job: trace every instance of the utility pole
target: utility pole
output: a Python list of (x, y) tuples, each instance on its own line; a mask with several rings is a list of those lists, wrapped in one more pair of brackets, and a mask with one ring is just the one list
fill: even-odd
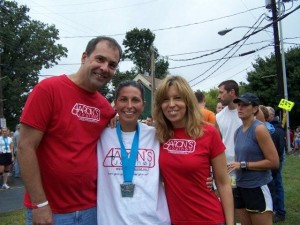
[[(284, 99), (288, 100), (287, 82), (286, 77), (285, 56), (283, 44), (282, 30), (281, 21), (279, 21), (280, 29), (280, 38), (279, 40), (278, 26), (278, 22), (274, 22), (278, 19), (277, 11), (276, 0), (271, 0), (271, 8), (272, 12), (273, 28), (274, 36), (275, 52), (276, 66), (277, 74), (278, 90), (278, 94), (279, 100), (283, 98)], [(286, 125), (285, 129), (287, 141), (287, 151), (290, 151), (290, 143), (289, 122), (289, 112), (285, 110), (286, 116)], [(279, 0), (278, 5), (279, 3), (279, 13), (280, 11), (280, 0)], [(283, 118), (284, 111), (283, 109), (282, 118)], [(281, 47), (281, 52), (280, 49), (280, 45)]]
[(276, 0), (271, 0), (271, 6), (272, 14), (273, 26), (275, 51), (276, 67), (277, 74), (278, 90), (278, 103), (283, 97), (284, 99), (283, 82), (282, 63), (281, 59), (280, 46), (279, 36), (277, 18), (278, 20), (276, 5)]
[(152, 80), (151, 89), (151, 113), (153, 116), (153, 107), (154, 103), (155, 87), (155, 65), (154, 48), (152, 44), (150, 48), (151, 58), (151, 76)]
[[(283, 40), (282, 22), (280, 19), (279, 24), (279, 33), (280, 37), (281, 55), (282, 66), (283, 78), (283, 83), (284, 97), (287, 101), (288, 99), (287, 80), (286, 71), (285, 58), (285, 54)], [(286, 128), (285, 126), (287, 145), (287, 152), (290, 152), (291, 150), (291, 143), (289, 127), (290, 127), (289, 118), (289, 111), (286, 110), (285, 112), (286, 116)], [(280, 16), (281, 14), (281, 1), (279, 0), (278, 5), (278, 10)]]

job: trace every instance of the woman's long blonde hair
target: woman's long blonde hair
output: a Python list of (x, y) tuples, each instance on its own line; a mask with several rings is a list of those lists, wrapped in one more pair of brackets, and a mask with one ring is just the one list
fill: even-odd
[(173, 137), (173, 127), (170, 121), (164, 116), (161, 106), (163, 102), (167, 95), (170, 86), (176, 87), (180, 96), (181, 96), (187, 107), (185, 117), (186, 126), (185, 128), (186, 132), (190, 137), (195, 138), (199, 137), (203, 134), (202, 127), (203, 123), (202, 120), (202, 116), (200, 112), (197, 100), (193, 91), (187, 82), (183, 77), (179, 76), (167, 76), (160, 84), (157, 89), (155, 95), (155, 99), (153, 109), (153, 115), (157, 132), (157, 136), (160, 142), (162, 143)]

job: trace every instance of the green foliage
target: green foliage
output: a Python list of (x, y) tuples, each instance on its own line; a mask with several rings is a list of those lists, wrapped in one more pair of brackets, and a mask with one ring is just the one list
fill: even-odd
[(169, 62), (166, 60), (162, 58), (162, 59), (157, 60), (155, 64), (155, 77), (161, 79), (165, 78), (167, 76), (168, 72)]
[(122, 72), (118, 71), (117, 72), (113, 78), (112, 81), (112, 85), (113, 87), (112, 92), (114, 93), (115, 90), (118, 86), (121, 81), (126, 80), (133, 80), (135, 78), (136, 74), (135, 70), (133, 69), (132, 69), (129, 71)]
[(31, 20), (27, 14), (29, 10), (26, 6), (20, 5), (13, 1), (1, 1), (0, 10), (0, 52), (2, 85), (4, 104), (4, 115), (7, 120), (8, 127), (13, 128), (18, 122), (21, 111), (29, 92), (39, 80), (38, 74), (42, 68), (49, 68), (56, 64), (61, 57), (66, 57), (67, 49), (61, 45), (55, 43), (58, 39), (59, 32), (54, 25), (49, 26), (39, 21)]
[[(258, 95), (260, 99), (262, 104), (272, 106), (276, 110), (278, 115), (279, 110), (277, 107), (280, 100), (278, 93), (278, 80), (276, 70), (276, 62), (274, 54), (271, 54), (271, 56), (264, 59), (259, 57), (253, 65), (255, 71), (248, 72), (247, 81), (248, 79), (249, 84), (245, 86), (246, 91), (252, 92)], [(296, 103), (294, 107), (290, 113), (290, 118), (291, 126), (294, 127), (300, 124), (300, 119), (299, 115), (300, 113), (300, 72), (300, 47), (295, 47), (290, 49), (285, 53), (286, 63), (287, 84), (288, 96), (289, 100)]]
[(109, 87), (110, 84), (104, 86), (98, 91), (104, 96), (105, 96), (108, 101), (111, 102), (113, 101), (113, 98), (112, 91)]
[(139, 30), (138, 28), (134, 28), (133, 30), (127, 32), (124, 41), (123, 39), (123, 44), (125, 47), (123, 58), (127, 58), (132, 60), (136, 67), (137, 72), (143, 74), (146, 72), (150, 73), (150, 47), (154, 44), (155, 34), (153, 33), (148, 29), (143, 29)]
[[(155, 34), (148, 29), (141, 29), (135, 28), (132, 30), (127, 32), (124, 41), (123, 39), (123, 44), (125, 47), (124, 53), (122, 58), (123, 60), (127, 58), (133, 61), (135, 66), (134, 70), (135, 70), (137, 74), (144, 74), (146, 73), (151, 74), (151, 54), (150, 49), (154, 42), (155, 38)], [(167, 60), (159, 59), (159, 55), (158, 51), (154, 46), (154, 50), (155, 66), (156, 70), (155, 73), (157, 78), (161, 78), (165, 77), (168, 73), (168, 68), (169, 64)]]
[[(202, 91), (205, 96), (206, 104), (206, 108), (214, 112), (215, 112), (216, 107), (218, 100), (217, 98), (218, 94), (218, 89), (216, 88), (212, 88), (214, 89), (211, 89), (207, 92)], [(196, 90), (199, 91), (201, 90)]]

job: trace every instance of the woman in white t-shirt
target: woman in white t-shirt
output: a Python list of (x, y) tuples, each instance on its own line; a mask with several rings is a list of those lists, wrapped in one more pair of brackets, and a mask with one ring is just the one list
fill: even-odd
[(161, 180), (160, 180), (158, 159), (159, 157), (159, 143), (155, 135), (155, 128), (137, 121), (143, 111), (145, 106), (143, 86), (139, 82), (128, 80), (120, 83), (115, 95), (114, 106), (119, 118), (116, 128), (106, 128), (103, 132), (98, 142), (97, 148), (98, 160), (98, 172), (97, 207), (98, 224), (113, 225), (119, 224), (128, 225), (138, 224), (149, 225), (170, 225), (170, 219), (165, 194)]
[(7, 183), (8, 179), (8, 177), (11, 167), (12, 163), (14, 159), (13, 150), (13, 143), (11, 137), (8, 136), (8, 129), (6, 128), (2, 128), (2, 136), (0, 136), (0, 177), (3, 173), (3, 183), (1, 188), (4, 189), (8, 189), (10, 188)]

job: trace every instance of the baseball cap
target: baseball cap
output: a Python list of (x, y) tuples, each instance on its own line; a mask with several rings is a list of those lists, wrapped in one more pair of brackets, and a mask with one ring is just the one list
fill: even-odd
[(258, 102), (260, 102), (259, 98), (255, 95), (251, 93), (246, 93), (237, 98), (232, 101), (235, 103), (237, 103), (242, 102), (248, 104), (250, 104), (254, 106), (258, 106), (260, 103)]

